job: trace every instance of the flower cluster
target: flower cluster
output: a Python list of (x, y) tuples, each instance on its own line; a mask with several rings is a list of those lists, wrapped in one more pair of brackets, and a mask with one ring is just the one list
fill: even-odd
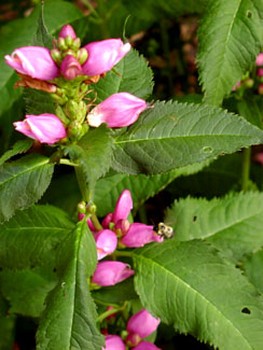
[[(118, 198), (114, 211), (110, 213), (103, 219), (102, 224), (96, 227), (90, 219), (87, 222), (94, 236), (96, 244), (98, 260), (100, 260), (113, 253), (118, 248), (135, 248), (142, 247), (146, 244), (153, 242), (162, 242), (164, 238), (156, 233), (153, 226), (135, 222), (130, 224), (128, 218), (133, 207), (133, 203), (130, 191), (125, 189)], [(117, 261), (101, 261), (98, 264), (92, 279), (92, 283), (99, 286), (109, 286), (114, 285), (133, 275), (134, 271), (127, 264)], [(79, 218), (83, 218), (82, 214)]]
[(152, 316), (146, 309), (142, 309), (131, 317), (128, 321), (126, 327), (126, 331), (124, 331), (122, 337), (121, 336), (109, 334), (105, 336), (105, 346), (102, 350), (124, 350), (128, 348), (132, 348), (134, 350), (160, 350), (157, 346), (150, 342), (143, 339), (154, 333), (158, 327), (160, 320)]
[(16, 85), (41, 90), (50, 93), (58, 107), (56, 114), (27, 115), (24, 121), (15, 123), (16, 130), (41, 143), (54, 144), (61, 141), (65, 142), (69, 139), (74, 141), (79, 139), (88, 131), (88, 126), (97, 127), (104, 123), (111, 128), (125, 127), (134, 123), (138, 118), (140, 113), (147, 108), (147, 102), (127, 92), (121, 92), (113, 94), (94, 107), (95, 100), (86, 97), (93, 90), (88, 87), (95, 83), (108, 72), (130, 51), (131, 47), (130, 43), (123, 43), (121, 39), (110, 39), (93, 42), (81, 47), (81, 42), (71, 25), (64, 25), (54, 43), (53, 49), (37, 46), (30, 46), (18, 48), (10, 55), (5, 56), (6, 63), (16, 71), (20, 78)]

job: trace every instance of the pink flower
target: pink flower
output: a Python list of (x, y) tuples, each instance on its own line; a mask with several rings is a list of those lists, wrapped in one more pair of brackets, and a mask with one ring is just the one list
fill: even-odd
[(121, 244), (127, 247), (133, 248), (142, 247), (146, 244), (152, 242), (157, 242), (159, 243), (163, 241), (163, 237), (159, 236), (153, 229), (153, 226), (145, 225), (147, 224), (137, 223), (132, 223), (129, 228), (128, 230), (120, 240)]
[(103, 262), (99, 262), (92, 278), (92, 283), (96, 284), (103, 287), (104, 286), (112, 286), (123, 281), (124, 280), (128, 278), (134, 274), (134, 270), (131, 269), (129, 265), (122, 262), (116, 261), (101, 261)]
[(71, 55), (67, 55), (63, 60), (60, 67), (61, 73), (64, 77), (64, 78), (68, 80), (72, 80), (76, 78), (78, 76), (82, 74), (82, 69), (80, 64), (75, 57)]
[(105, 338), (105, 348), (104, 346), (102, 350), (124, 350), (126, 349), (125, 345), (123, 341), (120, 336), (114, 335), (107, 335)]
[(103, 230), (102, 230), (95, 234), (96, 247), (97, 247), (98, 260), (102, 259), (106, 256), (113, 253), (115, 250), (117, 246), (117, 242), (118, 242), (116, 234), (112, 231), (107, 229)]
[(115, 128), (128, 126), (134, 123), (138, 118), (139, 114), (147, 108), (147, 104), (144, 100), (137, 97), (131, 94), (125, 92), (121, 92), (112, 95), (96, 106), (87, 116), (88, 120), (90, 126), (97, 127), (103, 123), (107, 123), (108, 127)]
[(25, 120), (13, 123), (16, 130), (31, 138), (40, 142), (41, 143), (53, 144), (66, 137), (67, 136), (66, 131), (64, 126), (60, 120), (56, 115), (46, 113), (39, 115), (26, 115)]
[(43, 47), (33, 46), (29, 46), (16, 49), (11, 55), (6, 55), (5, 58), (6, 63), (14, 69), (19, 73), (30, 76), (30, 77), (41, 80), (51, 80), (58, 76), (58, 68), (52, 58), (48, 49)]
[(148, 243), (153, 242), (162, 242), (164, 238), (160, 236), (153, 230), (153, 226), (140, 223), (131, 223), (131, 225), (127, 219), (133, 207), (133, 203), (130, 191), (126, 189), (121, 194), (118, 199), (113, 213), (109, 213), (104, 219), (101, 225), (106, 229), (110, 228), (111, 230), (116, 232), (117, 236), (119, 236), (121, 245), (128, 247), (133, 248), (141, 247)]
[(263, 53), (259, 53), (256, 59), (256, 65), (259, 66), (263, 66)]
[(138, 335), (142, 338), (144, 338), (148, 336), (153, 333), (157, 329), (160, 322), (160, 319), (153, 317), (146, 309), (142, 309), (142, 310), (132, 316), (128, 321), (127, 326), (126, 328), (130, 336), (134, 334)]
[(150, 342), (146, 341), (143, 341), (141, 342), (136, 346), (131, 349), (136, 350), (162, 350), (159, 348), (154, 344)]
[(63, 38), (70, 37), (73, 39), (77, 38), (76, 37), (76, 34), (72, 26), (68, 24), (66, 25), (64, 25), (60, 31), (59, 35), (58, 36), (59, 38)]
[(130, 51), (131, 47), (129, 43), (124, 44), (120, 39), (109, 39), (90, 43), (83, 47), (88, 51), (88, 57), (87, 61), (83, 64), (83, 70), (84, 74), (91, 76), (100, 75), (109, 71)]

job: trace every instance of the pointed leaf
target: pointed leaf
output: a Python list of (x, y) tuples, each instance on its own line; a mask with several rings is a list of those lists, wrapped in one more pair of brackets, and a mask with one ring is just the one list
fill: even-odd
[(221, 259), (213, 248), (199, 241), (183, 242), (178, 243), (173, 239), (160, 245), (152, 244), (140, 250), (136, 250), (133, 254), (136, 272), (135, 277), (135, 286), (144, 307), (157, 316), (165, 323), (173, 325), (175, 329), (181, 333), (190, 333), (202, 341), (213, 345), (221, 350), (240, 349), (244, 350), (261, 349), (263, 340), (262, 328), (263, 324), (263, 299), (256, 291), (239, 270)]
[(57, 281), (56, 270), (56, 263), (55, 259), (59, 245), (64, 241), (66, 236), (70, 233), (75, 226), (65, 213), (55, 207), (49, 206), (34, 206), (26, 210), (20, 211), (7, 222), (2, 224), (0, 234), (0, 280), (1, 292), (9, 303), (9, 314), (16, 313), (27, 316), (34, 317), (39, 317), (44, 308), (44, 301), (49, 291), (55, 287)]
[(107, 73), (105, 77), (101, 79), (94, 87), (98, 103), (105, 99), (111, 95), (118, 92), (128, 92), (141, 98), (146, 99), (152, 93), (153, 85), (153, 74), (146, 61), (143, 56), (140, 56), (136, 50), (131, 50), (114, 68), (113, 70)]
[(242, 147), (246, 147), (250, 145), (262, 143), (263, 139), (263, 131), (250, 124), (244, 119), (235, 115), (227, 113), (223, 110), (206, 105), (175, 103), (170, 102), (166, 103), (160, 102), (156, 102), (155, 106), (143, 112), (136, 123), (125, 132), (116, 137), (113, 166), (116, 170), (133, 174), (140, 173), (148, 173), (153, 174), (165, 172), (175, 168), (182, 167), (209, 159), (213, 159), (223, 153), (232, 153), (238, 150)]
[(263, 193), (253, 192), (249, 193), (248, 192), (229, 195), (222, 199), (216, 198), (210, 201), (203, 199), (187, 198), (175, 203), (171, 209), (169, 209), (166, 218), (166, 222), (172, 225), (176, 233), (177, 240), (205, 239), (219, 249), (226, 256), (237, 261), (253, 251), (260, 249), (263, 245)]
[(7, 163), (0, 167), (0, 221), (9, 219), (17, 209), (25, 209), (39, 200), (47, 188), (51, 180), (53, 172), (54, 165), (49, 163), (49, 158), (38, 155), (29, 155), (11, 163)]
[(226, 0), (210, 0), (207, 5), (207, 12), (204, 16), (200, 26), (199, 37), (200, 41), (198, 59), (200, 70), (201, 79), (205, 93), (204, 100), (208, 103), (220, 105), (225, 95), (231, 92), (232, 88), (253, 65), (261, 48), (262, 42), (262, 34), (263, 4), (261, 0), (234, 0), (230, 1)]
[(37, 350), (52, 350), (58, 349), (58, 344), (60, 349), (84, 349), (97, 350), (102, 348), (104, 340), (96, 326), (96, 314), (95, 305), (92, 300), (88, 290), (87, 278), (93, 273), (96, 265), (97, 256), (95, 244), (92, 235), (89, 231), (85, 220), (77, 224), (76, 228), (66, 241), (60, 252), (58, 259), (58, 271), (60, 276), (60, 280), (57, 286), (50, 294), (47, 299), (47, 306), (42, 316), (37, 335)]

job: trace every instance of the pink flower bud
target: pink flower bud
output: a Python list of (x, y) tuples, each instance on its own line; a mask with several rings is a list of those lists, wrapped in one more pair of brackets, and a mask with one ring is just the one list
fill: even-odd
[(122, 39), (109, 39), (90, 43), (85, 46), (88, 52), (88, 58), (83, 66), (83, 70), (84, 74), (91, 76), (100, 75), (109, 71), (130, 51), (131, 47), (130, 43), (123, 44)]
[(109, 127), (114, 128), (123, 127), (128, 126), (134, 123), (138, 118), (140, 113), (147, 108), (147, 103), (143, 100), (131, 94), (125, 92), (121, 92), (112, 95), (96, 106), (87, 116), (88, 120), (90, 126), (97, 127), (103, 123), (106, 123)]
[(142, 310), (132, 316), (128, 321), (127, 326), (127, 330), (129, 334), (136, 334), (143, 338), (147, 337), (157, 329), (160, 322), (160, 319), (158, 319), (152, 316), (146, 309), (142, 309)]
[(262, 77), (263, 75), (263, 68), (258, 68), (257, 71), (257, 76)]
[(118, 241), (116, 235), (113, 231), (106, 229), (107, 230), (102, 230), (95, 234), (96, 247), (97, 247), (98, 260), (102, 259), (106, 256), (113, 253), (115, 250), (117, 246)]
[(114, 335), (107, 335), (105, 338), (105, 347), (102, 348), (102, 350), (124, 350), (126, 349), (125, 345), (123, 341), (120, 336)]
[(132, 223), (129, 228), (128, 232), (122, 237), (121, 242), (124, 246), (132, 248), (142, 247), (146, 244), (150, 243), (151, 242), (159, 242), (159, 243), (163, 241), (163, 237), (159, 236), (153, 229), (153, 226), (145, 225), (147, 224), (137, 223)]
[(256, 65), (259, 66), (263, 66), (263, 53), (259, 53), (256, 59)]
[(58, 117), (52, 114), (46, 113), (39, 115), (26, 115), (24, 121), (14, 122), (15, 129), (20, 132), (27, 136), (40, 142), (41, 143), (53, 144), (66, 137), (67, 135), (64, 126)]
[(61, 71), (61, 73), (64, 77), (64, 78), (68, 80), (72, 80), (76, 78), (78, 76), (82, 74), (82, 69), (80, 64), (75, 57), (71, 55), (67, 55), (63, 60), (60, 67)]
[(127, 190), (123, 190), (118, 199), (116, 204), (115, 209), (113, 213), (112, 220), (115, 224), (120, 220), (126, 220), (131, 211), (133, 207), (133, 203), (130, 191), (126, 189)]
[(6, 55), (5, 57), (6, 63), (14, 69), (19, 73), (30, 76), (30, 77), (41, 80), (51, 80), (58, 76), (58, 68), (52, 58), (48, 49), (43, 47), (33, 46), (29, 46), (16, 49), (11, 55)]
[(103, 262), (99, 262), (92, 278), (92, 283), (96, 284), (100, 286), (112, 286), (123, 281), (124, 280), (128, 278), (134, 274), (134, 270), (131, 269), (129, 265), (118, 261), (101, 261)]
[(162, 350), (159, 348), (154, 344), (150, 342), (146, 341), (143, 341), (138, 344), (138, 345), (133, 348), (133, 350)]
[(68, 25), (64, 25), (60, 31), (59, 35), (58, 36), (59, 38), (63, 38), (70, 37), (73, 39), (75, 39), (77, 37), (75, 32), (72, 26), (67, 24)]

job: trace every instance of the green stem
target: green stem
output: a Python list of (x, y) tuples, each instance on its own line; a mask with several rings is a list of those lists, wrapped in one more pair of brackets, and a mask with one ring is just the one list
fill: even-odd
[(91, 195), (86, 181), (86, 178), (81, 167), (77, 166), (75, 169), (76, 176), (80, 190), (81, 193), (84, 201), (88, 203), (90, 200), (91, 199)]
[(123, 311), (125, 305), (123, 306), (122, 306), (118, 308), (117, 307), (106, 311), (100, 315), (99, 316), (98, 315), (97, 322), (101, 323), (103, 320), (112, 315), (118, 312)]
[(115, 256), (120, 257), (132, 257), (133, 255), (134, 254), (130, 251), (126, 251), (114, 250), (116, 251), (112, 254)]
[(243, 192), (247, 191), (249, 187), (250, 173), (250, 166), (251, 152), (251, 148), (248, 148), (243, 150), (243, 155), (242, 168), (241, 187)]

